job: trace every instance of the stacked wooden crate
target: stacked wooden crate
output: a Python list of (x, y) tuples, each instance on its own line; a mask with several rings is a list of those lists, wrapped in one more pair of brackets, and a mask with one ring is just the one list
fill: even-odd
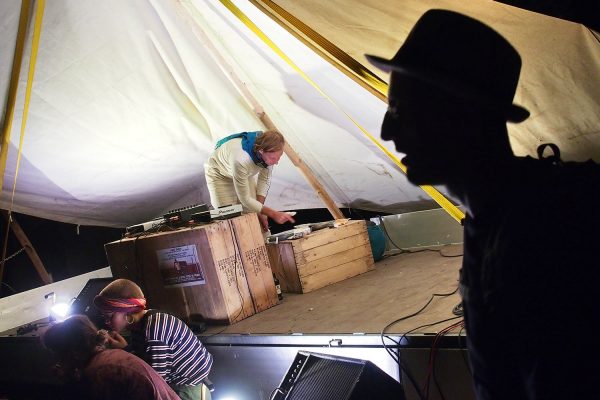
[(278, 299), (260, 225), (255, 213), (246, 215), (201, 226), (122, 239), (105, 245), (108, 260), (114, 277), (130, 279), (138, 283), (144, 291), (150, 306), (169, 312), (187, 320), (198, 318), (211, 322), (231, 324), (278, 304)]
[(325, 286), (338, 282), (374, 269), (374, 262), (365, 221), (357, 220), (335, 228), (319, 230), (299, 239), (283, 241), (277, 244), (267, 244), (271, 266), (281, 285), (282, 291), (296, 293), (306, 293)]

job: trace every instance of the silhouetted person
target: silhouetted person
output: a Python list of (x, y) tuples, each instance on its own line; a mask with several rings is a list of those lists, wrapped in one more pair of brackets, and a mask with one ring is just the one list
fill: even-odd
[(466, 207), (463, 267), (461, 271), (461, 286), (467, 331), (468, 347), (477, 398), (482, 399), (597, 399), (598, 347), (588, 335), (600, 324), (597, 300), (600, 230), (600, 169), (596, 163), (562, 163), (556, 146), (551, 145), (554, 155), (541, 160), (513, 156), (505, 122), (521, 122), (530, 115), (525, 109), (512, 103), (520, 72), (521, 60), (515, 49), (500, 35), (484, 24), (455, 12), (431, 9), (421, 17), (393, 59), (367, 56), (375, 65), (390, 72), (389, 105), (382, 127), (382, 139), (394, 141), (397, 151), (404, 153), (408, 179), (415, 184), (445, 185)]
[(191, 330), (183, 321), (173, 315), (156, 310), (150, 310), (146, 308), (146, 299), (141, 289), (135, 282), (125, 279), (116, 279), (106, 286), (94, 299), (94, 304), (105, 317), (107, 325), (115, 332), (120, 332), (128, 328), (131, 333), (131, 347), (135, 354), (142, 358), (158, 372), (169, 384), (182, 400), (203, 400), (212, 398), (210, 392), (204, 383), (209, 373), (213, 363), (213, 357)]

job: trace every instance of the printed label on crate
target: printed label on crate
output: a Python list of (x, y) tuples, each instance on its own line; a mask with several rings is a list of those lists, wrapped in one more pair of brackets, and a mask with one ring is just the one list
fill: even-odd
[(182, 287), (205, 284), (205, 276), (200, 262), (197, 253), (196, 245), (187, 245), (172, 248), (157, 250), (158, 265), (163, 281), (165, 287)]

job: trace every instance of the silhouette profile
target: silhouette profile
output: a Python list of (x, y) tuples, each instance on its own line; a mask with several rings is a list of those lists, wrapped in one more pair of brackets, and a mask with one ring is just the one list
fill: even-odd
[[(583, 163), (561, 162), (558, 146), (545, 144), (539, 147), (538, 158), (515, 156), (511, 150), (506, 122), (522, 122), (530, 115), (526, 109), (513, 103), (521, 66), (520, 56), (510, 43), (487, 25), (459, 13), (443, 10), (429, 10), (419, 19), (394, 57), (390, 59), (366, 55), (374, 65), (391, 73), (388, 98), (389, 106), (382, 125), (382, 139), (394, 141), (397, 151), (404, 153), (408, 179), (415, 184), (443, 185), (465, 205), (464, 255), (460, 281), (467, 332), (467, 341), (476, 394), (478, 399), (541, 399), (594, 398), (597, 392), (595, 381), (600, 367), (588, 365), (600, 352), (585, 341), (584, 334), (599, 325), (600, 317), (595, 305), (600, 262), (596, 247), (600, 240), (600, 167), (592, 161)], [(544, 158), (544, 150), (549, 147), (554, 155)]]

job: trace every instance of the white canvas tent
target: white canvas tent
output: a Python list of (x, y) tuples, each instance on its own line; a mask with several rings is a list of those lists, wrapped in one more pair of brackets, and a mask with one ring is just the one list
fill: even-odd
[[(54, 0), (46, 3), (13, 207), (14, 211), (70, 223), (121, 226), (148, 220), (172, 208), (209, 200), (203, 177), (203, 163), (218, 138), (238, 131), (263, 129), (261, 123), (228, 76), (229, 71), (239, 77), (340, 206), (395, 212), (436, 206), (422, 190), (409, 184), (397, 166), (353, 124), (349, 116), (377, 138), (386, 104), (322, 58), (248, 1), (233, 2), (330, 98), (326, 98), (218, 1), (114, 0)], [(538, 143), (553, 141), (562, 147), (565, 159), (600, 159), (600, 144), (597, 139), (600, 116), (600, 46), (597, 35), (581, 25), (550, 18), (489, 1), (403, 1), (399, 2), (327, 1), (275, 1), (364, 65), (364, 52), (391, 57), (421, 13), (432, 7), (455, 9), (485, 21), (509, 39), (521, 54), (525, 64), (516, 100), (532, 111), (532, 117), (523, 124), (510, 126), (511, 139), (518, 155), (533, 154)], [(281, 210), (324, 206), (288, 159), (284, 159), (276, 169), (267, 204)], [(6, 104), (21, 1), (12, 0), (0, 2), (0, 99)], [(0, 207), (9, 208), (16, 163), (33, 30), (30, 25), (22, 66)], [(214, 53), (225, 60), (226, 72)], [(393, 144), (384, 144), (393, 153)]]

